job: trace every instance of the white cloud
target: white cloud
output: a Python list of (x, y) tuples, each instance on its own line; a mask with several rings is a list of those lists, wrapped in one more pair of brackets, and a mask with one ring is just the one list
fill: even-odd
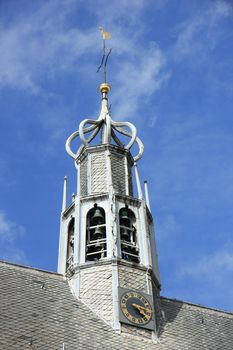
[[(149, 105), (152, 96), (170, 76), (166, 69), (166, 58), (160, 47), (154, 42), (146, 42), (142, 40), (146, 24), (143, 20), (143, 13), (149, 4), (141, 0), (131, 1), (127, 0), (110, 2), (107, 7), (102, 5), (107, 1), (97, 0), (94, 7), (92, 2), (86, 3), (72, 0), (66, 1), (52, 0), (35, 7), (36, 11), (30, 8), (13, 16), (11, 22), (2, 22), (0, 29), (1, 52), (0, 59), (0, 88), (18, 89), (30, 94), (36, 94), (38, 108), (36, 116), (40, 124), (49, 134), (49, 139), (44, 142), (42, 147), (46, 148), (45, 154), (56, 154), (57, 144), (63, 139), (70, 122), (76, 120), (75, 109), (59, 96), (56, 87), (63, 84), (62, 79), (72, 73), (72, 76), (76, 76), (80, 87), (85, 84), (84, 76), (92, 74), (92, 78), (101, 81), (102, 71), (97, 78), (93, 60), (98, 64), (102, 54), (102, 44), (98, 26), (102, 25), (112, 33), (112, 40), (107, 44), (114, 48), (109, 61), (108, 76), (113, 88), (108, 100), (112, 106), (112, 113), (113, 119), (137, 119), (145, 107)], [(81, 24), (69, 22), (70, 16), (75, 12), (82, 11), (83, 7), (93, 18), (92, 24), (85, 30)], [(144, 116), (152, 128), (156, 120), (152, 115)], [(98, 117), (98, 110), (91, 114), (93, 119)], [(30, 149), (39, 146), (32, 141), (30, 143)], [(28, 138), (24, 137), (24, 144)], [(159, 1), (157, 6), (162, 6)]]
[(21, 249), (17, 247), (17, 239), (21, 237), (24, 233), (25, 231), (23, 227), (9, 220), (6, 215), (3, 211), (0, 211), (0, 258), (4, 260), (9, 260), (13, 262), (20, 263), (26, 263), (26, 258), (24, 253)]
[(54, 0), (45, 2), (42, 7), (38, 7), (38, 11), (24, 16), (20, 15), (9, 24), (1, 25), (0, 39), (1, 43), (0, 70), (0, 87), (9, 86), (13, 88), (20, 88), (27, 89), (34, 93), (38, 93), (41, 89), (40, 82), (41, 78), (49, 75), (52, 77), (56, 71), (69, 69), (74, 66), (76, 59), (88, 50), (91, 51), (95, 45), (97, 33), (91, 30), (89, 31), (67, 28), (68, 15), (73, 9), (75, 1), (67, 1), (63, 2)]
[(215, 283), (221, 283), (225, 279), (227, 274), (232, 276), (233, 272), (233, 255), (232, 251), (228, 248), (227, 248), (220, 251), (218, 251), (211, 255), (207, 255), (200, 258), (196, 258), (195, 261), (184, 266), (179, 270), (179, 276), (187, 276), (202, 279), (208, 280)]
[[(97, 52), (101, 52), (100, 35), (97, 30), (99, 21), (104, 18), (106, 23), (106, 29), (112, 32), (112, 40), (109, 45), (113, 46), (113, 53), (111, 59), (111, 82), (117, 85), (117, 91), (112, 96), (112, 102), (115, 106), (114, 114), (119, 114), (121, 118), (127, 117), (133, 117), (145, 98), (149, 98), (155, 91), (159, 89), (164, 80), (168, 79), (168, 74), (162, 72), (166, 62), (165, 57), (160, 48), (154, 43), (148, 45), (140, 44), (144, 29), (142, 17), (143, 10), (148, 6), (141, 0), (120, 2), (116, 1), (110, 2), (107, 7), (105, 1), (97, 1), (95, 5), (89, 3), (89, 11), (94, 13), (96, 24), (87, 30), (74, 27), (68, 25), (70, 12), (82, 10), (82, 1), (78, 7), (76, 1), (68, 1), (63, 2), (54, 0), (47, 2), (34, 13), (30, 13), (27, 17), (20, 15), (9, 25), (2, 25), (0, 37), (1, 42), (0, 71), (0, 87), (8, 86), (12, 88), (26, 89), (33, 93), (43, 93), (43, 80), (56, 78), (56, 73), (69, 70), (75, 72), (86, 71), (91, 64), (89, 60), (82, 60), (82, 56), (95, 53), (98, 61)], [(124, 102), (127, 93), (127, 104)], [(93, 76), (95, 70), (93, 66)]]
[(180, 300), (184, 300), (204, 305), (208, 307), (213, 307), (229, 311), (233, 309), (232, 301), (233, 295), (232, 287), (233, 269), (233, 262), (232, 243), (230, 247), (223, 247), (211, 254), (201, 255), (197, 256), (192, 250), (189, 254), (190, 258), (187, 264), (187, 257), (185, 262), (178, 254), (173, 264), (173, 269), (171, 266), (167, 265), (168, 274), (170, 275), (170, 279), (165, 286), (165, 294), (174, 298), (174, 297)]
[(116, 80), (117, 89), (113, 93), (111, 100), (114, 107), (114, 115), (121, 119), (128, 118), (132, 118), (136, 116), (140, 108), (143, 108), (144, 105), (153, 94), (160, 88), (162, 83), (169, 78), (169, 74), (163, 71), (166, 62), (165, 57), (159, 47), (153, 44), (149, 49), (146, 50), (142, 48), (135, 49), (134, 55), (128, 58), (128, 60), (123, 61), (121, 65), (119, 61), (118, 73)]
[[(189, 19), (180, 24), (176, 30), (178, 34), (178, 37), (176, 42), (172, 53), (175, 54), (175, 58), (179, 60), (193, 54), (198, 55), (198, 61), (203, 59), (205, 55), (206, 51), (211, 50), (215, 47), (219, 37), (221, 34), (221, 28), (220, 24), (223, 19), (230, 16), (233, 12), (233, 8), (229, 1), (222, 0), (212, 1), (208, 7), (198, 13), (196, 13)], [(197, 61), (194, 62), (197, 64)]]
[[(115, 21), (115, 23), (121, 20), (121, 25), (130, 25), (138, 23), (138, 18), (145, 7), (145, 0), (122, 0), (124, 1), (113, 0), (106, 3), (106, 0), (95, 0), (95, 6), (93, 6), (93, 2), (89, 0), (88, 2), (90, 7), (90, 11), (94, 12), (98, 16), (99, 20), (105, 21), (103, 22), (110, 25)], [(127, 14), (127, 16), (124, 15)]]
[(217, 0), (215, 4), (215, 14), (218, 16), (228, 16), (232, 14), (232, 10), (233, 10), (232, 4), (228, 1), (222, 0)]

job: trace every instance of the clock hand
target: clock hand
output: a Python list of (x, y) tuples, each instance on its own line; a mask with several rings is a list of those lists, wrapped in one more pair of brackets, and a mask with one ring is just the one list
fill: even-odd
[(145, 316), (146, 314), (147, 309), (146, 308), (134, 303), (131, 305), (140, 312), (139, 313)]
[(137, 304), (134, 303), (131, 305), (139, 309), (146, 311), (149, 310), (147, 308)]

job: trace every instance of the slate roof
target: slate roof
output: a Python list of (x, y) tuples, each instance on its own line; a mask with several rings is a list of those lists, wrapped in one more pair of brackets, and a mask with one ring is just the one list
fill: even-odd
[(162, 307), (164, 315), (164, 321), (160, 331), (160, 341), (156, 344), (138, 337), (117, 334), (86, 306), (72, 295), (67, 281), (62, 275), (6, 263), (0, 261), (0, 350), (24, 349), (45, 350), (51, 349), (60, 350), (65, 342), (65, 350), (94, 349), (133, 350), (137, 349), (166, 350), (196, 350), (200, 349), (219, 350), (233, 350), (233, 314), (206, 308), (165, 298), (161, 298)]

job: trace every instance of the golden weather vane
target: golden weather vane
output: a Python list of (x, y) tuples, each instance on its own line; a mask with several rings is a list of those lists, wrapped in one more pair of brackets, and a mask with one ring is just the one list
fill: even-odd
[(103, 27), (99, 27), (99, 29), (101, 33), (103, 41), (103, 54), (100, 65), (99, 66), (97, 70), (97, 74), (99, 72), (102, 67), (104, 67), (104, 83), (106, 83), (106, 82), (107, 64), (110, 53), (111, 55), (112, 48), (109, 49), (107, 53), (106, 46), (106, 40), (110, 40), (111, 39), (111, 35), (110, 32), (105, 31)]

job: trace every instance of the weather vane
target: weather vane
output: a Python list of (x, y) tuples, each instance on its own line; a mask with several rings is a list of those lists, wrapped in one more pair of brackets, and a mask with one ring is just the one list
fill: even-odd
[(111, 39), (111, 35), (110, 32), (105, 31), (103, 27), (99, 27), (99, 29), (102, 35), (103, 41), (103, 54), (101, 62), (97, 70), (97, 74), (101, 69), (103, 66), (104, 68), (104, 83), (106, 83), (106, 82), (107, 64), (110, 53), (111, 55), (112, 48), (109, 49), (107, 53), (106, 44), (106, 40), (107, 40)]

